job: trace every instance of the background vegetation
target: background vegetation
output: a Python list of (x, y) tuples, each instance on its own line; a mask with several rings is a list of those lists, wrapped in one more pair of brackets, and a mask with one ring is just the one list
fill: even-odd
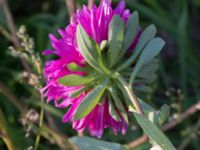
[[(0, 8), (0, 139), (0, 149), (7, 149), (7, 145), (14, 149), (31, 149), (39, 135), (41, 134), (41, 140), (39, 145), (39, 149), (70, 149), (71, 146), (68, 141), (68, 137), (74, 136), (78, 134), (72, 128), (70, 124), (62, 124), (60, 119), (66, 110), (61, 110), (54, 108), (52, 104), (48, 104), (44, 103), (44, 122), (42, 126), (38, 120), (41, 109), (41, 98), (38, 89), (43, 83), (36, 83), (35, 80), (40, 82), (40, 67), (37, 68), (36, 62), (40, 65), (44, 60), (49, 58), (41, 56), (41, 52), (45, 49), (52, 48), (48, 36), (49, 33), (57, 34), (57, 29), (66, 27), (69, 22), (69, 13), (72, 11), (68, 4), (68, 9), (64, 0), (9, 0), (7, 4), (12, 14), (18, 29), (22, 24), (26, 26), (28, 33), (35, 40), (35, 53), (27, 52), (28, 57), (33, 56), (30, 61), (33, 65), (34, 72), (37, 76), (24, 72), (23, 61), (17, 54), (12, 52), (12, 48), (7, 48), (12, 45), (18, 46), (8, 21), (8, 16), (5, 15), (6, 7), (4, 0), (0, 0), (1, 7)], [(151, 97), (152, 103), (156, 108), (160, 108), (164, 104), (170, 105), (170, 116), (166, 124), (173, 125), (167, 128), (166, 134), (175, 146), (180, 149), (191, 150), (200, 150), (200, 112), (199, 114), (200, 103), (198, 103), (200, 99), (200, 4), (200, 0), (172, 0), (168, 1), (162, 0), (126, 0), (127, 7), (132, 11), (139, 10), (142, 26), (145, 27), (149, 24), (155, 24), (159, 30), (159, 35), (166, 41), (166, 45), (160, 56), (160, 62), (159, 77), (154, 87), (154, 92)], [(102, 140), (126, 144), (132, 149), (143, 150), (149, 149), (150, 145), (146, 142), (140, 144), (138, 140), (133, 144), (140, 145), (136, 147), (130, 143), (142, 135), (142, 131), (137, 129), (133, 123), (125, 136), (119, 135), (113, 135), (113, 133), (106, 129)], [(80, 7), (88, 2), (85, 0), (76, 0), (77, 6)], [(114, 0), (114, 6), (118, 1)], [(83, 135), (89, 135), (86, 131)], [(38, 60), (40, 55), (42, 60)], [(144, 142), (146, 137), (142, 137)], [(38, 131), (41, 126), (41, 132)]]

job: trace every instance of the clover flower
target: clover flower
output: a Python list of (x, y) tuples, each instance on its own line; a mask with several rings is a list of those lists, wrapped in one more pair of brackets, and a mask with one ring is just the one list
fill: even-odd
[(62, 38), (58, 39), (51, 34), (49, 35), (54, 50), (46, 50), (42, 53), (45, 55), (53, 54), (59, 57), (55, 60), (47, 61), (44, 70), (44, 74), (47, 82), (45, 87), (41, 90), (47, 98), (47, 102), (54, 101), (55, 107), (62, 108), (68, 108), (68, 110), (62, 119), (62, 123), (72, 122), (74, 129), (80, 132), (86, 129), (94, 136), (101, 137), (105, 128), (111, 128), (114, 133), (120, 132), (125, 135), (129, 122), (128, 117), (132, 111), (141, 111), (140, 102), (137, 101), (138, 97), (142, 98), (146, 93), (151, 91), (150, 84), (157, 78), (155, 73), (158, 67), (156, 56), (164, 46), (164, 42), (159, 38), (154, 38), (156, 33), (156, 29), (154, 25), (148, 26), (143, 32), (139, 24), (139, 17), (136, 11), (132, 14), (125, 7), (125, 1), (121, 0), (115, 9), (112, 9), (111, 0), (102, 0), (100, 7), (94, 6), (91, 10), (84, 6), (74, 14), (73, 18), (68, 26), (64, 30), (60, 29), (58, 31)]

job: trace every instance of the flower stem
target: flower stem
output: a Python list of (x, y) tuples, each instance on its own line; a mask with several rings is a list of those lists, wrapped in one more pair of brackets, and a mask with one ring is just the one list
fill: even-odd
[(115, 73), (115, 75), (114, 75), (123, 86), (123, 87), (130, 99), (137, 112), (142, 115), (144, 115), (144, 113), (138, 100), (132, 89), (126, 81), (119, 73)]
[(43, 124), (44, 114), (44, 99), (42, 93), (41, 96), (41, 107), (40, 112), (39, 127), (39, 133), (38, 133), (36, 138), (34, 150), (37, 150), (40, 142), (41, 133), (40, 129), (41, 130)]

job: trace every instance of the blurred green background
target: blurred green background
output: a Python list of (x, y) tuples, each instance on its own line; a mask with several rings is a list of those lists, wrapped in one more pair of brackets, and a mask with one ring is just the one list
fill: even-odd
[[(155, 24), (158, 28), (158, 34), (166, 41), (166, 45), (160, 56), (160, 62), (159, 77), (157, 81), (153, 86), (154, 90), (151, 100), (155, 107), (158, 108), (164, 104), (170, 105), (171, 109), (171, 118), (176, 117), (198, 101), (200, 98), (200, 0), (126, 0), (126, 6), (132, 11), (139, 10), (141, 26), (145, 27), (150, 24)], [(0, 124), (4, 124), (11, 140), (18, 149), (22, 150), (34, 145), (35, 139), (34, 131), (38, 128), (33, 126), (29, 132), (27, 126), (23, 126), (20, 120), (23, 111), (18, 109), (13, 102), (13, 98), (21, 104), (23, 108), (33, 109), (39, 112), (40, 108), (40, 94), (31, 86), (20, 79), (20, 75), (24, 70), (18, 58), (11, 56), (8, 47), (13, 44), (0, 33), (0, 80), (1, 84), (0, 95)], [(29, 35), (33, 37), (35, 41), (35, 50), (39, 55), (45, 49), (52, 48), (48, 36), (49, 32), (57, 35), (57, 29), (66, 27), (69, 22), (69, 16), (64, 0), (9, 0), (8, 2), (17, 27), (21, 25), (25, 25), (28, 31)], [(186, 120), (179, 125), (165, 133), (176, 147), (187, 142), (188, 137), (190, 137), (189, 141), (183, 149), (188, 150), (200, 150), (200, 130), (192, 132), (200, 116), (199, 112), (186, 119)], [(54, 108), (52, 104), (45, 104), (45, 123), (53, 128), (58, 134), (58, 141), (61, 137), (65, 138), (66, 135), (70, 137), (77, 134), (72, 128), (70, 124), (62, 124), (60, 119), (66, 110), (59, 110)], [(132, 124), (125, 136), (115, 135), (107, 129), (102, 139), (108, 141), (116, 142), (125, 144), (142, 135), (142, 131), (136, 129)], [(39, 149), (61, 149), (61, 144), (52, 137), (53, 135), (42, 136)], [(1, 8), (0, 10), (0, 31), (4, 29), (8, 29), (5, 17)], [(150, 144), (146, 143), (136, 148), (138, 150), (145, 150), (149, 148)], [(2, 139), (0, 139), (0, 150), (7, 149)], [(87, 0), (77, 0), (78, 5), (86, 4)], [(114, 0), (113, 5), (114, 7), (118, 1)], [(48, 58), (42, 56), (43, 62)], [(3, 136), (0, 131), (0, 138)], [(96, 0), (96, 5), (100, 2)], [(24, 135), (31, 134), (27, 137)], [(50, 133), (43, 130), (48, 134)], [(86, 131), (85, 135), (88, 135)], [(51, 124), (53, 120), (53, 125)]]

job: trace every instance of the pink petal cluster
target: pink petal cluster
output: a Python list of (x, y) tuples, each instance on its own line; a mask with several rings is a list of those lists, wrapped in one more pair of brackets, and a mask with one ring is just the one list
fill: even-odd
[[(78, 24), (81, 24), (87, 33), (99, 44), (104, 40), (108, 40), (108, 32), (109, 24), (113, 16), (117, 14), (121, 16), (126, 23), (131, 12), (127, 9), (125, 9), (125, 4), (124, 0), (120, 1), (120, 2), (115, 9), (112, 9), (110, 0), (103, 0), (99, 7), (95, 6), (90, 10), (85, 5), (82, 10), (77, 10), (77, 13), (73, 15), (75, 19), (71, 20), (70, 24), (63, 30), (57, 30), (61, 36), (60, 40), (56, 38), (51, 34), (49, 36), (52, 43), (53, 50), (46, 50), (42, 53), (45, 55), (53, 54), (58, 56), (58, 59), (49, 61), (47, 61), (45, 66), (44, 73), (45, 77), (47, 81), (46, 86), (41, 90), (47, 98), (47, 102), (53, 101), (56, 107), (60, 108), (64, 108), (69, 107), (68, 112), (63, 116), (62, 120), (64, 123), (70, 121), (73, 123), (73, 128), (78, 131), (82, 131), (87, 128), (91, 135), (98, 137), (101, 137), (105, 128), (111, 128), (114, 133), (121, 132), (125, 134), (127, 127), (126, 122), (122, 119), (119, 121), (114, 120), (109, 113), (109, 100), (104, 100), (103, 104), (98, 104), (87, 116), (77, 121), (73, 120), (74, 114), (78, 106), (87, 94), (85, 91), (79, 97), (75, 98), (70, 97), (70, 94), (74, 91), (79, 89), (83, 86), (66, 86), (59, 84), (57, 80), (62, 77), (69, 74), (75, 74), (83, 76), (86, 72), (73, 72), (67, 68), (67, 64), (71, 63), (75, 63), (80, 66), (85, 66), (85, 61), (78, 49), (76, 35), (76, 29)], [(133, 47), (136, 45), (138, 38), (137, 36), (132, 43), (131, 47)]]

